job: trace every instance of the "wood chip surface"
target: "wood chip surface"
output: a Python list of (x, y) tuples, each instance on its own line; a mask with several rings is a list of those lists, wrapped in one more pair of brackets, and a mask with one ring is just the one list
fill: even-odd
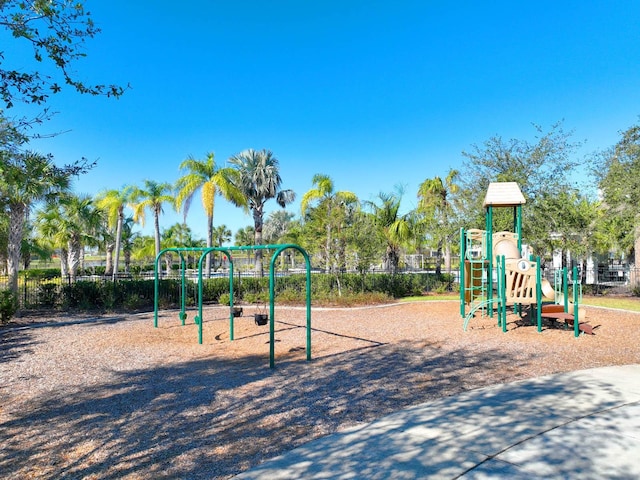
[(596, 335), (574, 338), (572, 331), (546, 326), (543, 333), (511, 313), (506, 335), (492, 318), (475, 317), (464, 332), (457, 301), (412, 303), (347, 309), (312, 308), (312, 361), (306, 361), (305, 308), (275, 307), (275, 369), (269, 369), (269, 327), (254, 325), (253, 306), (244, 306), (244, 316), (235, 319), (234, 340), (230, 340), (228, 308), (214, 307), (205, 309), (201, 346), (191, 310), (183, 327), (176, 311), (161, 311), (158, 328), (153, 328), (153, 313), (95, 317), (69, 316), (25, 318), (0, 329), (0, 476), (7, 479), (110, 478), (137, 479), (160, 478), (226, 479), (310, 440), (363, 423), (406, 407), (475, 388), (542, 375), (602, 366), (640, 363), (640, 314), (586, 307), (587, 321), (594, 326)]

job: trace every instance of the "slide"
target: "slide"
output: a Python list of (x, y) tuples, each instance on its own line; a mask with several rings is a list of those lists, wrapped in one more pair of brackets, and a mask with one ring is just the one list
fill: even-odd
[[(555, 303), (555, 292), (554, 288), (548, 280), (542, 278), (541, 283), (542, 293), (543, 297), (543, 301), (554, 301)], [(560, 303), (564, 304), (564, 302)]]

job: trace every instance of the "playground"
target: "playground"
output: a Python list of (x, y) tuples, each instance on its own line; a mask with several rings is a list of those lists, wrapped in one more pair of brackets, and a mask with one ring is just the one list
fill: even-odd
[(486, 386), (548, 374), (609, 365), (640, 363), (640, 314), (584, 307), (596, 334), (573, 337), (572, 332), (543, 323), (542, 331), (512, 312), (507, 314), (505, 335), (495, 318), (476, 316), (465, 331), (461, 326), (459, 301), (410, 303), (347, 309), (313, 308), (312, 360), (306, 360), (306, 308), (275, 306), (275, 368), (269, 368), (269, 327), (255, 324), (252, 305), (244, 305), (243, 316), (235, 318), (235, 339), (229, 339), (229, 307), (206, 307), (203, 312), (203, 344), (199, 344), (193, 309), (182, 326), (179, 311), (159, 311), (158, 328), (153, 328), (153, 312), (128, 316), (24, 318), (0, 331), (0, 443), (0, 470), (5, 478), (204, 478), (225, 479), (313, 439), (369, 421), (411, 405)]

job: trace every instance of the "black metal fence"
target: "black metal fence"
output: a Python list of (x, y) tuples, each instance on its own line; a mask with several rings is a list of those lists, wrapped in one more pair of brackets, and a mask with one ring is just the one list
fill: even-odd
[[(113, 291), (111, 301), (128, 301), (135, 305), (135, 298), (153, 299), (154, 272), (144, 272), (135, 274), (119, 274), (115, 283), (111, 277), (98, 275), (80, 276), (76, 280), (86, 285), (87, 298), (76, 298), (71, 301), (80, 302), (87, 301), (93, 291), (88, 284), (93, 283), (96, 289), (101, 289), (104, 297), (104, 291)], [(606, 268), (599, 268), (578, 272), (584, 295), (614, 294), (631, 294), (640, 295), (640, 269), (625, 268), (613, 270)], [(62, 296), (68, 291), (64, 288), (72, 284), (71, 279), (58, 277), (46, 278), (20, 275), (19, 280), (18, 298), (21, 309), (46, 309), (60, 306)], [(458, 291), (458, 271), (454, 270), (447, 278), (447, 291)], [(196, 271), (188, 271), (189, 289), (195, 289), (198, 276)], [(553, 285), (555, 269), (544, 269), (543, 274)], [(8, 290), (8, 276), (0, 276), (0, 290)], [(173, 270), (167, 278), (172, 279), (179, 284), (181, 276), (179, 272)], [(212, 278), (228, 278), (228, 272), (213, 272)], [(434, 273), (411, 269), (406, 269), (398, 273)], [(243, 272), (235, 275), (243, 277), (255, 277), (255, 272)], [(293, 271), (291, 272), (277, 272), (280, 277), (301, 272)], [(371, 271), (371, 275), (389, 272)], [(326, 275), (322, 272), (314, 271), (314, 275)], [(118, 285), (130, 281), (128, 286)], [(167, 293), (173, 299), (173, 293)]]

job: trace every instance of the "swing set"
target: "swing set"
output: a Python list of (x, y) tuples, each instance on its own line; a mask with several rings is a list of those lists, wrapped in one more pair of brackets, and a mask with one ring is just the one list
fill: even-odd
[(230, 340), (234, 341), (234, 320), (237, 314), (234, 308), (234, 291), (233, 287), (234, 267), (232, 252), (236, 251), (259, 250), (275, 250), (270, 260), (269, 279), (269, 318), (270, 368), (275, 368), (275, 310), (274, 306), (275, 294), (275, 263), (280, 254), (287, 249), (294, 249), (301, 253), (305, 259), (306, 269), (306, 357), (307, 361), (311, 361), (311, 268), (309, 256), (303, 248), (295, 244), (275, 244), (271, 245), (264, 245), (221, 247), (174, 247), (161, 250), (155, 258), (154, 271), (154, 328), (158, 327), (159, 294), (160, 288), (159, 268), (161, 256), (174, 251), (179, 255), (181, 262), (180, 319), (183, 326), (187, 317), (186, 308), (187, 286), (185, 253), (195, 252), (200, 254), (198, 262), (197, 307), (197, 314), (194, 318), (194, 323), (198, 325), (198, 343), (203, 344), (203, 263), (206, 257), (213, 252), (221, 252), (226, 256), (229, 262), (229, 305), (230, 309), (229, 320)]

